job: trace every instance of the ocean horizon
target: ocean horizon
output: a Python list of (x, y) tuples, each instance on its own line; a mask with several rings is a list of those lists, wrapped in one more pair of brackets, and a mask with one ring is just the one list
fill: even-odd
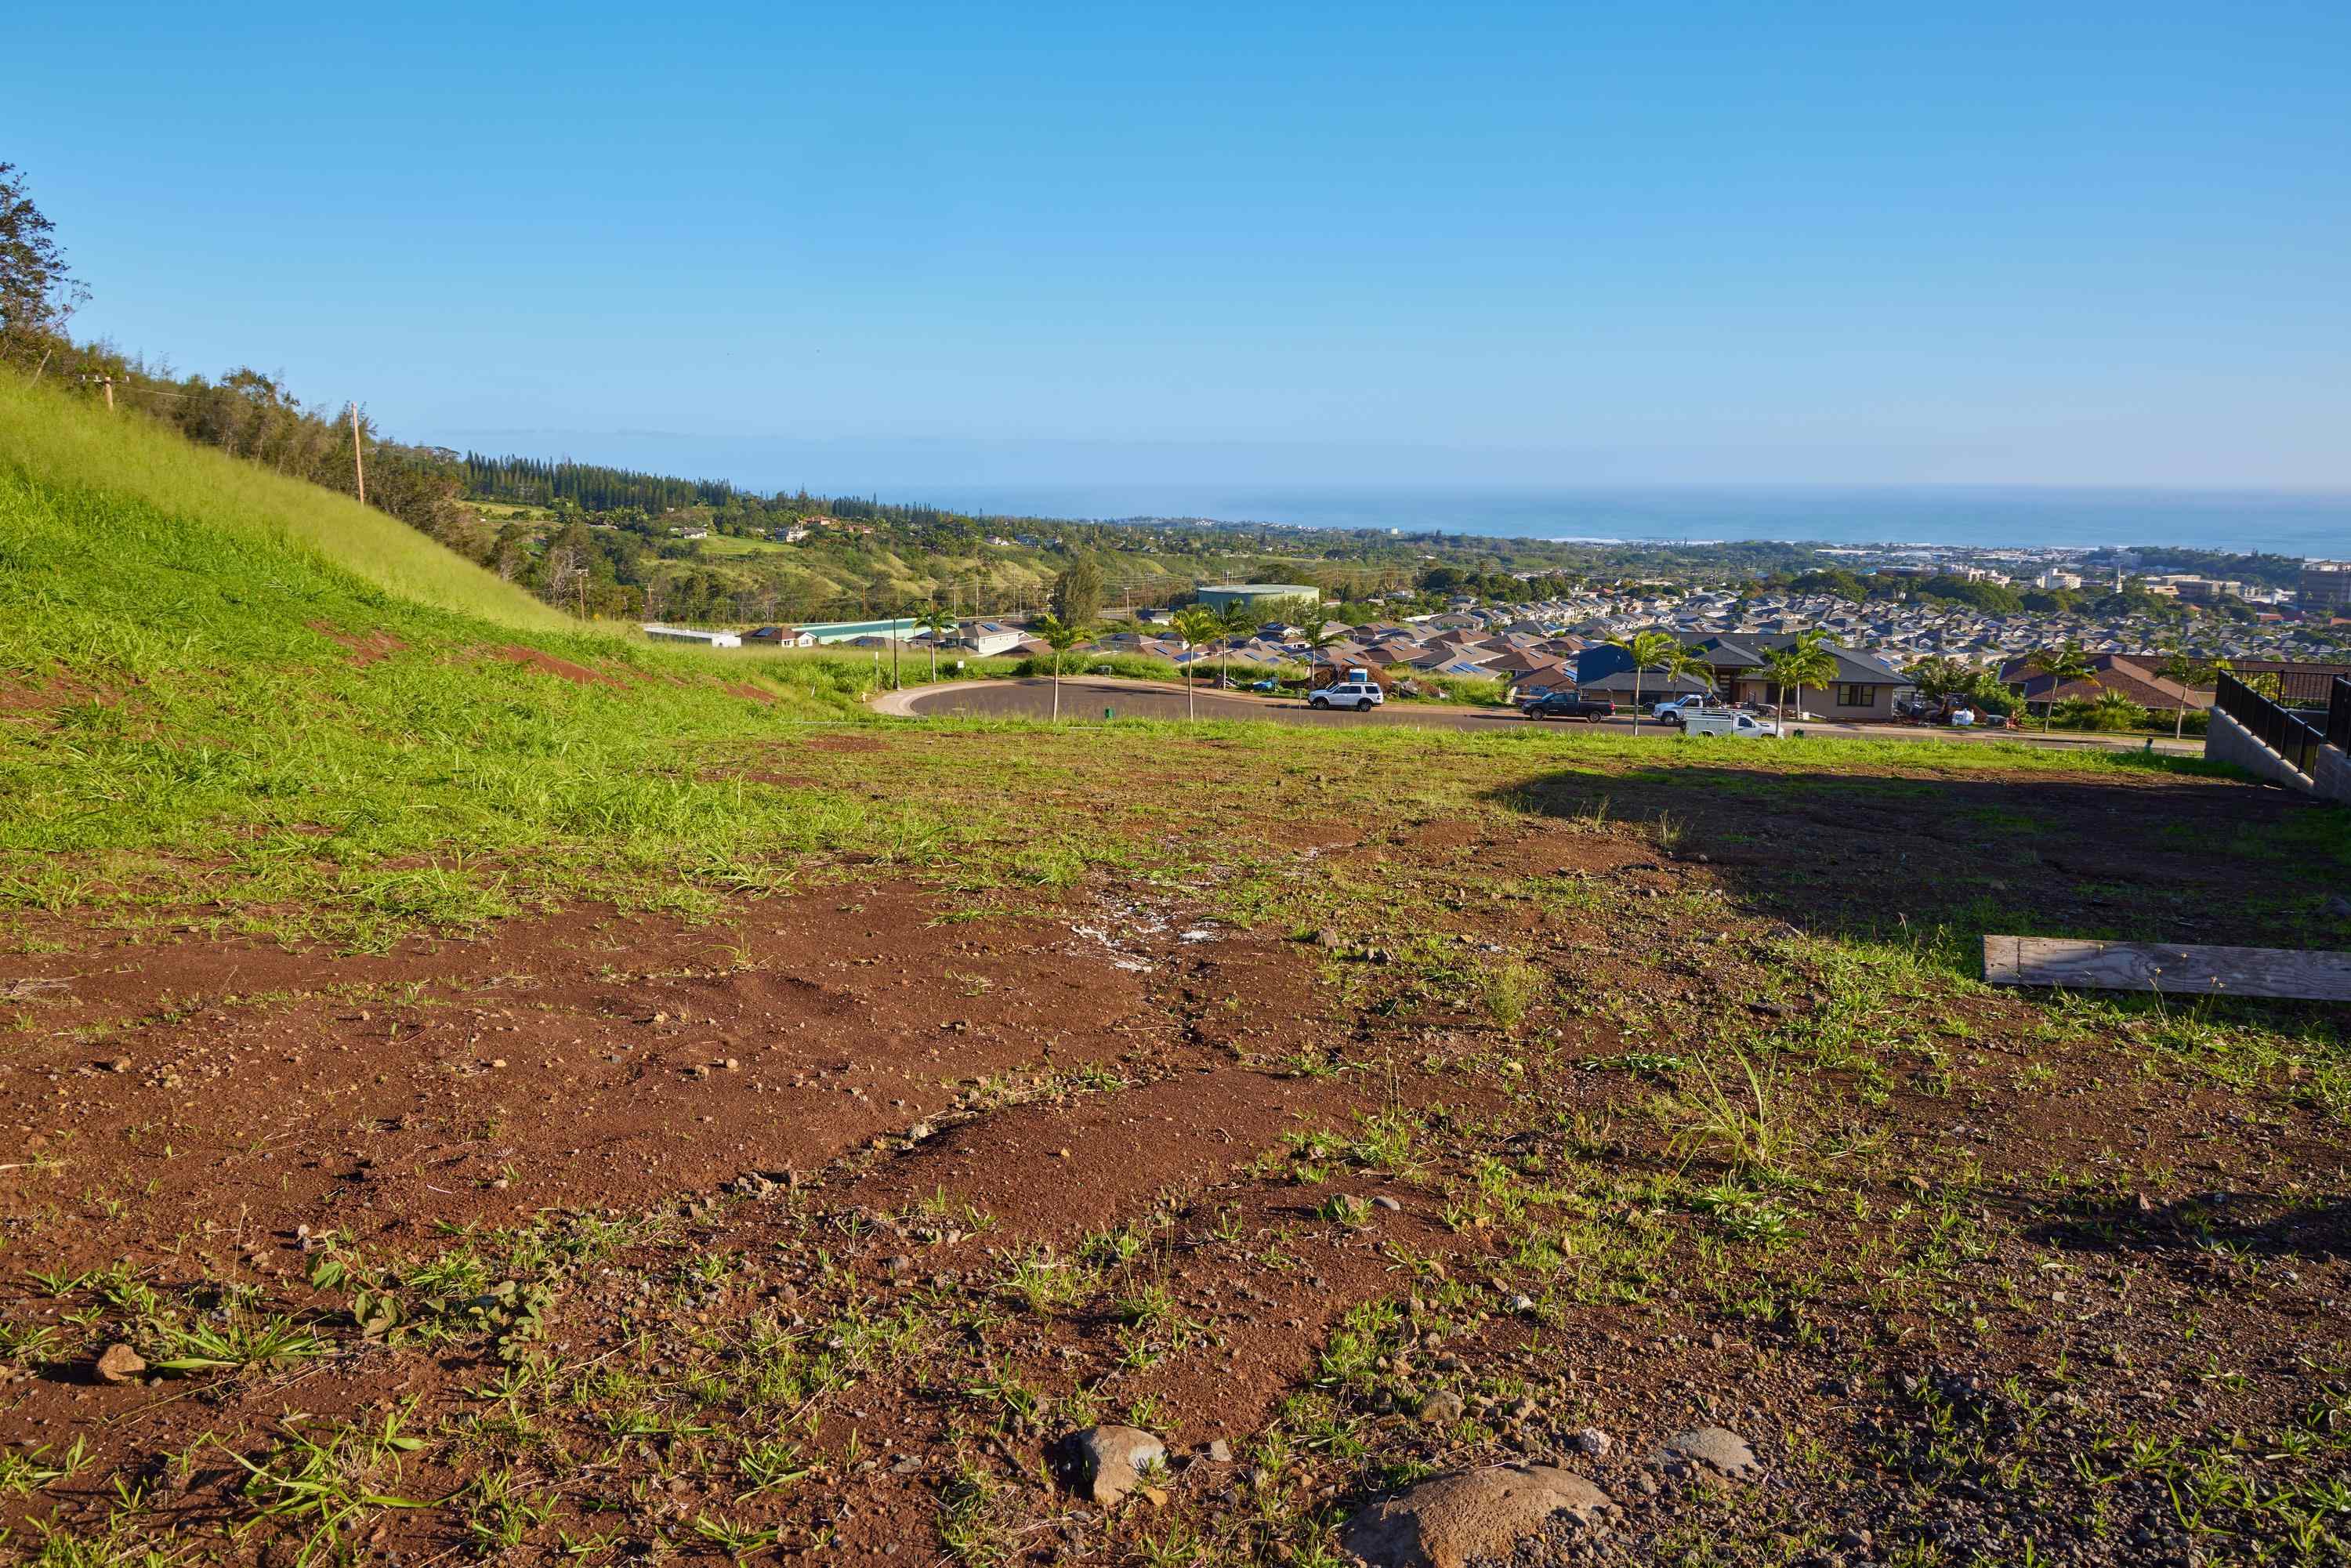
[(2018, 487), (1637, 487), (1481, 490), (1453, 486), (1428, 489), (1156, 485), (992, 485), (960, 486), (933, 484), (879, 496), (985, 515), (1101, 521), (1152, 517), (1598, 543), (1808, 542), (1837, 547), (1924, 546), (1963, 549), (2162, 547), (2328, 558), (2351, 555), (2351, 493), (2239, 490), (2177, 491)]

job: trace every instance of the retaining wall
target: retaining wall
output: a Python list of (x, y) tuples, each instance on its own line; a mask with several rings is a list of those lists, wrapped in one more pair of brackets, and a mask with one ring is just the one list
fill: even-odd
[(2210, 710), (2205, 749), (2206, 758), (2232, 764), (2262, 779), (2351, 806), (2351, 760), (2341, 749), (2330, 745), (2319, 747), (2314, 764), (2315, 777), (2304, 774), (2217, 706)]
[(2314, 788), (2320, 797), (2351, 807), (2351, 757), (2336, 747), (2326, 745), (2320, 748), (2315, 765)]

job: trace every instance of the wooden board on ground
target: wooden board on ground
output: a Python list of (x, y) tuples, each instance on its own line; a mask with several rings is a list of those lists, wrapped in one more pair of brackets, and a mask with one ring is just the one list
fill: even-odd
[(1986, 935), (1984, 938), (1984, 977), (1991, 984), (2351, 1001), (2351, 953)]

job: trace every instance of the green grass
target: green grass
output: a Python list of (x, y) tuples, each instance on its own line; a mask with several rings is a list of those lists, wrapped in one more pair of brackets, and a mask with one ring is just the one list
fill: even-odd
[[(810, 721), (862, 723), (871, 661), (838, 657), (757, 665), (581, 632), (389, 519), (305, 486), (9, 382), (0, 384), (0, 691), (14, 694), (0, 716), (0, 908), (156, 913), (213, 899), (280, 931), (327, 930), (360, 936), (494, 918), (546, 894), (598, 893), (692, 910), (769, 881), (779, 861), (824, 847), (920, 860), (954, 839), (931, 815), (824, 791), (756, 787), (738, 775)], [(602, 678), (582, 685), (496, 656), (517, 647), (580, 664)], [(364, 664), (332, 633), (389, 639), (393, 651)], [(433, 603), (391, 591), (388, 580), (435, 597)]]
[(386, 592), (445, 608), (509, 629), (549, 632), (575, 626), (569, 618), (389, 516), (319, 487), (189, 442), (131, 411), (114, 411), (33, 385), (13, 374), (0, 374), (0, 470), (37, 476), (48, 486), (97, 490), (168, 508), (174, 520), (207, 527), (226, 537), (313, 553)]
[[(1029, 721), (903, 725), (889, 761), (810, 751), (810, 723), (853, 724), (887, 735), (860, 703), (876, 678), (869, 651), (734, 654), (655, 645), (577, 627), (388, 518), (121, 416), (0, 381), (0, 689), (1, 910), (83, 915), (132, 927), (205, 910), (215, 924), (373, 946), (405, 930), (476, 925), (530, 907), (590, 896), (695, 915), (715, 913), (735, 895), (783, 887), (841, 851), (934, 875), (956, 892), (1070, 886), (1092, 868), (1137, 865), (1135, 825), (1201, 812), (1203, 831), (1228, 832), (1238, 800), (1192, 806), (1134, 786), (1139, 757), (1217, 779), (1290, 776), (1278, 810), (1310, 814), (1322, 777), (1413, 779), (1396, 802), (1447, 812), (1524, 810), (1701, 768), (1708, 789), (1817, 788), (1855, 766), (1925, 781), (1985, 771), (2211, 773), (2202, 763), (2136, 755), (1814, 738), (1736, 751), (1530, 727), (1479, 737), (1406, 728), (1322, 730), (1237, 722), (1130, 721), (1068, 729), (1046, 747)], [(599, 678), (580, 684), (498, 657), (520, 647), (586, 667)], [(382, 639), (364, 664), (345, 644), (358, 636)]]

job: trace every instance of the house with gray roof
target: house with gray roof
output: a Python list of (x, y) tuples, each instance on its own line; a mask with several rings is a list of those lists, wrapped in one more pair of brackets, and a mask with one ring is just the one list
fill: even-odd
[[(1823, 642), (1823, 648), (1837, 665), (1834, 678), (1823, 686), (1806, 685), (1801, 697), (1804, 712), (1819, 718), (1848, 722), (1886, 722), (1893, 720), (1895, 701), (1915, 687), (1916, 683), (1873, 654), (1855, 648)], [(1697, 645), (1714, 673), (1716, 690), (1729, 700), (1777, 706), (1783, 698), (1779, 686), (1768, 678), (1768, 656), (1795, 645), (1793, 633), (1752, 637), (1715, 637)], [(1797, 702), (1797, 693), (1788, 692), (1786, 701)]]

